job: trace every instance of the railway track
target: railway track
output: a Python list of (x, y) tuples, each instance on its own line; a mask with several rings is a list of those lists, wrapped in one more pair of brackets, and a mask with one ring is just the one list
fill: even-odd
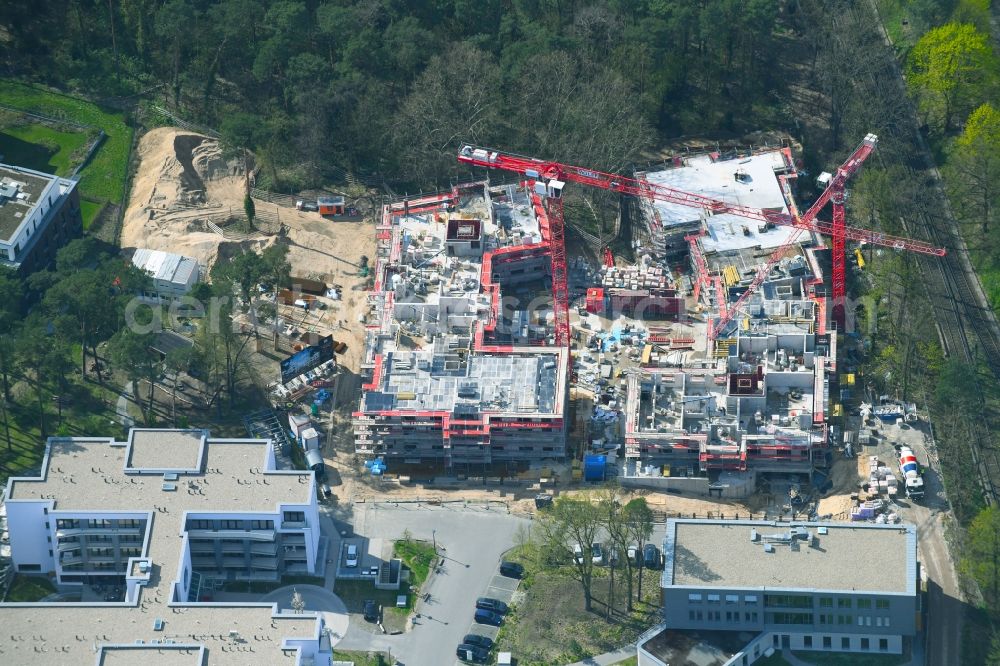
[[(995, 376), (1000, 377), (1000, 342), (997, 338), (994, 324), (977, 297), (972, 281), (977, 279), (962, 262), (960, 254), (964, 249), (947, 240), (941, 246), (950, 248), (947, 257), (924, 259), (922, 271), (946, 356), (959, 359), (974, 367), (979, 359), (972, 343), (976, 341), (985, 354), (988, 366)], [(1000, 480), (1000, 458), (993, 447), (987, 430), (980, 420), (970, 425), (973, 436), (969, 443), (970, 452), (985, 501), (991, 505), (999, 501), (997, 484)], [(934, 242), (941, 243), (941, 232), (927, 219), (920, 226)]]

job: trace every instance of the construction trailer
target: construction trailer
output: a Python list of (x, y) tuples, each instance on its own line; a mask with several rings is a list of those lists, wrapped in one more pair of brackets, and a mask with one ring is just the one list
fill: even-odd
[(320, 196), (316, 198), (320, 215), (327, 216), (343, 216), (345, 213), (345, 198), (342, 196)]

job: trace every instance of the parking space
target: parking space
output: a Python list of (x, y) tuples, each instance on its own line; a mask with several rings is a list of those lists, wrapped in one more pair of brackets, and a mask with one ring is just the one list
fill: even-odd
[[(509, 605), (511, 602), (520, 582), (519, 579), (502, 576), (497, 569), (485, 589), (478, 597), (486, 597), (499, 600)], [(500, 628), (489, 625), (480, 624), (473, 621), (466, 633), (485, 636), (495, 641)], [(455, 659), (455, 665), (464, 664), (461, 660)]]

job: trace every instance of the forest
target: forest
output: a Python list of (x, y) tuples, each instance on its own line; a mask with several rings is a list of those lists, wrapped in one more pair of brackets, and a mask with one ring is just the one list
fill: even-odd
[[(57, 0), (8, 0), (0, 17), (0, 75), (93, 99), (139, 128), (150, 103), (218, 132), (228, 145), (252, 150), (260, 166), (257, 186), (280, 192), (335, 186), (349, 176), (390, 193), (442, 187), (466, 173), (453, 156), (464, 141), (615, 172), (656, 159), (663, 146), (744, 140), (761, 131), (787, 135), (801, 145), (804, 174), (830, 169), (869, 131), (880, 135), (880, 150), (851, 188), (850, 224), (906, 234), (905, 221), (923, 214), (942, 227), (955, 217), (994, 311), (1000, 309), (1000, 137), (1000, 66), (997, 59), (996, 9), (986, 0)], [(1000, 509), (987, 507), (972, 480), (968, 423), (997, 423), (1000, 385), (980, 358), (971, 365), (944, 358), (926, 292), (911, 289), (922, 278), (917, 263), (898, 254), (879, 260), (855, 292), (875, 305), (867, 315), (879, 331), (863, 367), (876, 389), (927, 405), (935, 422), (944, 478), (955, 517), (952, 547), (972, 606), (963, 663), (1000, 664), (1000, 632), (992, 647), (975, 632), (990, 634), (1000, 617)], [(0, 375), (26, 380), (2, 408), (6, 425), (8, 402), (24, 433), (60, 431), (44, 417), (75, 364), (108, 342), (112, 364), (142, 372), (130, 359), (136, 343), (120, 332), (121, 302), (91, 322), (74, 294), (104, 295), (82, 287), (81, 267), (102, 280), (115, 270), (113, 260), (84, 261), (77, 245), (56, 271), (25, 285), (0, 275), (7, 324), (0, 328)], [(217, 408), (233, 404), (233, 339), (202, 340), (197, 349), (214, 359)], [(947, 210), (939, 208), (922, 165), (925, 142), (942, 176)], [(30, 340), (43, 335), (66, 338), (36, 359)], [(47, 325), (41, 315), (59, 316), (59, 326)], [(227, 279), (240, 284), (238, 265)]]

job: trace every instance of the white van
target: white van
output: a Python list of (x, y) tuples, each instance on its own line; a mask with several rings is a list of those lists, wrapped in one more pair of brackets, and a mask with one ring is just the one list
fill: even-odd
[(358, 566), (358, 548), (356, 544), (348, 544), (346, 551), (346, 567), (353, 568)]

